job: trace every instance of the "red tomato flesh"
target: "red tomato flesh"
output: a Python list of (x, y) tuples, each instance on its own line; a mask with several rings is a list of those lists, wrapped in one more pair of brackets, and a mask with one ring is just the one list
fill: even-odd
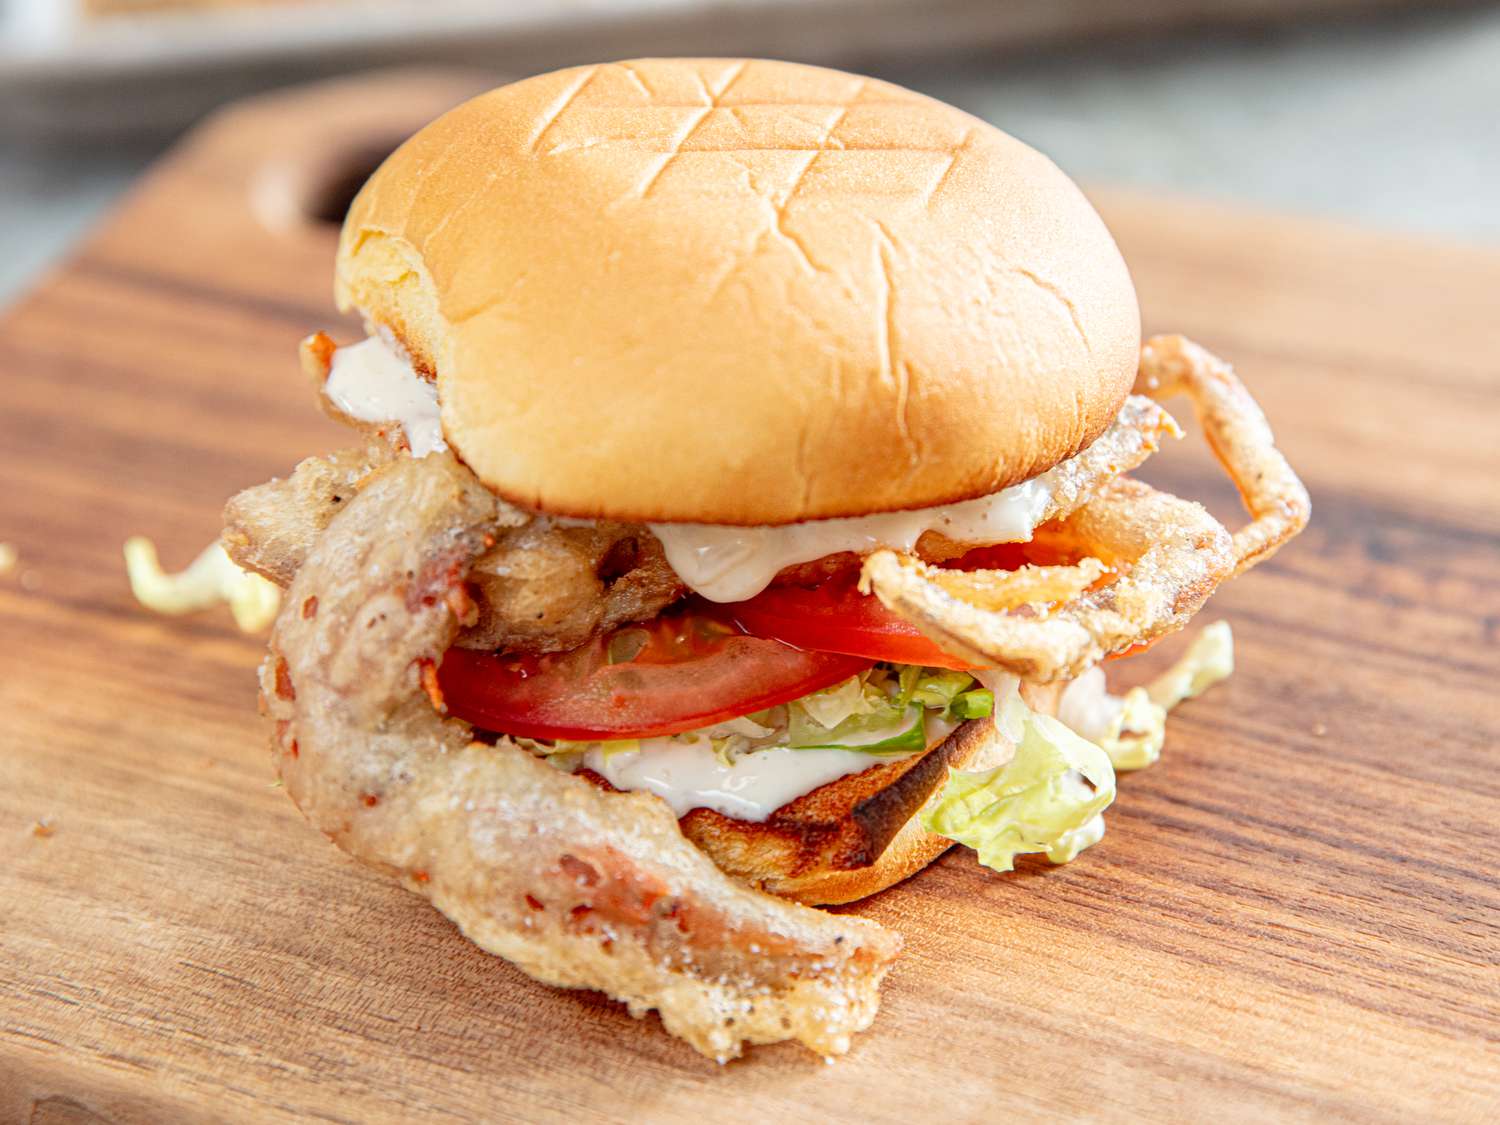
[[(585, 741), (655, 737), (697, 729), (783, 703), (836, 684), (880, 661), (967, 670), (975, 667), (950, 654), (872, 596), (859, 593), (853, 571), (811, 587), (773, 587), (746, 601), (720, 605), (695, 600), (684, 610), (621, 629), (570, 652), (534, 657), (450, 649), (438, 670), (439, 685), (450, 712), (484, 729), (525, 737)], [(1066, 551), (1031, 542), (978, 548), (945, 565), (958, 569), (1015, 569), (1029, 562), (1065, 561)]]
[[(875, 596), (862, 594), (857, 590), (857, 574), (850, 572), (808, 588), (789, 586), (773, 587), (748, 600), (715, 608), (750, 634), (779, 640), (803, 648), (856, 655), (875, 660), (969, 671), (977, 667), (945, 651), (916, 627), (883, 606)], [(1030, 563), (1052, 564), (1077, 561), (1064, 547), (1043, 541), (977, 547), (942, 565), (955, 570), (1016, 570)]]
[(751, 635), (776, 639), (803, 648), (847, 654), (872, 660), (964, 670), (974, 667), (944, 650), (907, 621), (885, 608), (875, 596), (859, 593), (854, 574), (834, 578), (810, 588), (787, 586), (770, 588), (750, 600), (722, 606), (720, 611)]
[(446, 654), (438, 670), (439, 684), (449, 712), (483, 729), (523, 737), (585, 741), (639, 738), (682, 733), (784, 703), (837, 683), (870, 667), (872, 659), (830, 652), (804, 650), (777, 640), (748, 635), (725, 620), (694, 609), (626, 627), (569, 652), (536, 657), (493, 654), (454, 648)]

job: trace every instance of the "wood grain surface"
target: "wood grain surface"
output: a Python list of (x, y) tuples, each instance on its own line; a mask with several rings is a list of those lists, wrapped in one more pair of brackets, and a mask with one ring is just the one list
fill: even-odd
[[(295, 341), (319, 326), (354, 332), (330, 310), (332, 228), (305, 215), (334, 212), (351, 164), (462, 95), (469, 79), (413, 74), (268, 98), (211, 119), (150, 176), (102, 229), (0, 322), (0, 535), (21, 557), (0, 583), (0, 1121), (941, 1120), (1494, 1120), (1500, 1100), (1500, 784), (1497, 771), (1500, 570), (1500, 254), (1424, 244), (1193, 204), (1096, 193), (1140, 284), (1148, 331), (1183, 331), (1235, 360), (1315, 497), (1312, 527), (1271, 563), (1221, 591), (1204, 617), (1235, 622), (1240, 668), (1233, 680), (1175, 714), (1161, 763), (1123, 779), (1106, 840), (1074, 864), (992, 875), (959, 848), (926, 872), (856, 908), (907, 937), (875, 1027), (832, 1067), (791, 1046), (764, 1048), (721, 1070), (596, 994), (550, 991), (468, 943), (432, 908), (334, 850), (273, 787), (252, 675), (262, 647), (219, 612), (172, 620), (140, 612), (126, 589), (119, 548), (128, 533), (151, 534), (176, 566), (215, 536), (224, 497), (342, 439), (314, 408), (295, 363)], [(1162, 454), (1147, 476), (1232, 515), (1234, 495), (1199, 448)]]

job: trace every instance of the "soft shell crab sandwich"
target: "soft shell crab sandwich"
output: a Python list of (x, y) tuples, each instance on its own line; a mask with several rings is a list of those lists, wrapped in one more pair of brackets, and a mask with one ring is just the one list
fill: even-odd
[[(900, 937), (868, 919), (814, 908), (862, 898), (907, 878), (958, 841), (999, 872), (1026, 852), (1064, 863), (1101, 838), (1116, 774), (1155, 757), (1166, 707), (1224, 671), (1228, 637), (1209, 631), (1162, 687), (1112, 697), (1098, 664), (1183, 628), (1219, 584), (1267, 557), (1306, 523), (1309, 499), (1230, 367), (1179, 336), (1141, 342), (1135, 290), (1111, 235), (1078, 189), (1048, 159), (978, 119), (890, 84), (804, 65), (746, 60), (645, 60), (551, 72), (477, 97), (420, 131), (375, 172), (347, 215), (336, 262), (338, 304), (363, 316), (368, 338), (339, 343), (320, 333), (302, 345), (322, 405), (352, 428), (349, 446), (231, 500), (223, 543), (235, 561), (286, 589), (260, 680), (278, 770), (293, 801), (336, 844), (426, 896), (475, 942), (548, 984), (601, 989), (721, 1061), (750, 1044), (792, 1039), (831, 1056), (871, 1022)], [(1162, 400), (1188, 401), (1250, 515), (1233, 534), (1201, 508), (1127, 475), (1179, 431)]]

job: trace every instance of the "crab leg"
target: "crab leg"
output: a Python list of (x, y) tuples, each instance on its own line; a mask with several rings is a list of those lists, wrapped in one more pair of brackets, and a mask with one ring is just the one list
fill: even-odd
[[(996, 608), (993, 594), (1017, 578), (1010, 572), (939, 573), (912, 556), (878, 550), (864, 562), (860, 585), (952, 652), (980, 664), (999, 667), (1037, 683), (1074, 678), (1101, 659), (1181, 629), (1220, 583), (1265, 559), (1306, 524), (1310, 508), (1307, 492), (1277, 447), (1261, 410), (1227, 365), (1181, 336), (1153, 338), (1143, 348), (1137, 388), (1159, 398), (1183, 392), (1191, 398), (1209, 443), (1243, 498), (1252, 521), (1232, 536), (1200, 505), (1163, 493), (1123, 476), (1110, 481), (1052, 528), (1119, 569), (1119, 579), (1054, 603)], [(1063, 573), (1050, 576), (1054, 585), (1065, 585)]]
[(900, 946), (900, 937), (867, 920), (816, 911), (737, 885), (682, 836), (670, 810), (652, 795), (605, 792), (558, 770), (504, 739), (495, 745), (474, 741), (466, 724), (441, 716), (434, 673), (466, 607), (465, 575), (493, 538), (498, 501), (448, 454), (396, 461), (378, 472), (317, 539), (291, 586), (260, 676), (280, 771), (290, 795), (313, 824), (354, 856), (396, 874), (407, 887), (429, 898), (475, 942), (549, 984), (600, 989), (625, 1002), (636, 1016), (655, 1008), (668, 1030), (719, 1061), (739, 1053), (743, 1044), (795, 1040), (824, 1055), (840, 1054), (876, 1014), (879, 984)]

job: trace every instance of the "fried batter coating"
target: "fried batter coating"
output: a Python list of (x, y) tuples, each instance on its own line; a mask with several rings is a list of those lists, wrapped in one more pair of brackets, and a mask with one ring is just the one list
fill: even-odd
[(1029, 605), (1061, 602), (1080, 595), (1104, 576), (1107, 568), (1098, 558), (1087, 557), (1072, 565), (1024, 565), (1014, 570), (958, 570), (922, 565), (923, 576), (953, 596), (985, 610), (1010, 610)]
[[(1074, 678), (1106, 655), (1180, 629), (1233, 569), (1230, 536), (1201, 505), (1173, 497), (1127, 477), (1111, 481), (1099, 495), (1059, 524), (1059, 530), (1124, 563), (1119, 580), (1052, 607), (987, 608), (980, 596), (951, 593), (944, 575), (933, 576), (921, 561), (884, 549), (865, 560), (860, 587), (877, 595), (885, 606), (911, 621), (949, 651), (982, 666), (995, 666), (1037, 683)], [(998, 581), (1012, 572), (997, 572)]]
[(356, 495), (363, 481), (398, 454), (384, 441), (372, 441), (365, 445), (303, 460), (286, 479), (278, 478), (245, 490), (228, 500), (224, 512), (225, 529), (220, 540), (233, 561), (242, 568), (256, 572), (284, 588), (289, 585), (317, 537), (336, 513)]
[[(492, 547), (471, 571), (471, 595), (477, 615), (458, 638), (462, 647), (536, 652), (564, 651), (581, 645), (597, 633), (628, 622), (649, 619), (680, 598), (686, 589), (666, 562), (659, 543), (644, 526), (614, 523), (566, 527), (501, 503)], [(400, 455), (382, 440), (365, 447), (303, 460), (289, 477), (245, 490), (230, 500), (225, 510), (224, 545), (234, 562), (287, 587), (323, 530), (375, 469)]]
[(656, 1008), (668, 1030), (716, 1060), (735, 1056), (744, 1044), (795, 1040), (824, 1055), (839, 1054), (875, 1017), (880, 982), (899, 949), (900, 937), (865, 919), (826, 914), (749, 889), (731, 880), (682, 835), (670, 810), (654, 796), (603, 791), (504, 740), (493, 746), (472, 741), (469, 725), (439, 716), (422, 690), (422, 672), (438, 663), (458, 630), (451, 597), (494, 533), (500, 504), (451, 454), (399, 460), (379, 472), (320, 536), (295, 577), (260, 674), (277, 763), (289, 794), (313, 824), (355, 857), (397, 875), (409, 889), (426, 896), (475, 942), (549, 984), (600, 989), (625, 1002), (636, 1016)]
[(1043, 474), (1041, 479), (1049, 489), (1051, 500), (1042, 522), (1063, 519), (1097, 495), (1108, 482), (1140, 465), (1159, 449), (1163, 437), (1181, 438), (1182, 431), (1170, 414), (1157, 403), (1141, 394), (1131, 394), (1125, 401), (1115, 423), (1087, 449)]
[(687, 590), (664, 557), (659, 541), (643, 526), (608, 522), (578, 526), (560, 526), (547, 519), (540, 518), (507, 534), (477, 562), (471, 574), (479, 620), (462, 634), (459, 643), (468, 648), (547, 652), (574, 649), (598, 633), (626, 623), (650, 619), (684, 595)]
[(1236, 576), (1270, 555), (1305, 527), (1312, 511), (1308, 492), (1274, 442), (1274, 436), (1261, 409), (1227, 363), (1181, 335), (1153, 337), (1144, 344), (1136, 388), (1161, 399), (1182, 393), (1190, 398), (1209, 445), (1236, 486), (1253, 521), (1233, 534)]
[[(1210, 445), (1239, 490), (1253, 521), (1232, 536), (1201, 507), (1124, 477), (1114, 480), (1052, 528), (1122, 572), (1117, 582), (1081, 593), (1055, 606), (991, 607), (974, 591), (966, 597), (960, 581), (932, 572), (921, 559), (887, 550), (870, 555), (861, 572), (861, 586), (955, 654), (1041, 682), (1074, 678), (1100, 659), (1182, 628), (1218, 585), (1268, 556), (1305, 525), (1311, 507), (1307, 492), (1276, 446), (1265, 416), (1228, 366), (1183, 337), (1156, 337), (1144, 346), (1137, 388), (1162, 397), (1182, 392), (1190, 396)], [(961, 581), (980, 584), (986, 571)]]
[[(651, 619), (688, 592), (666, 561), (659, 541), (644, 525), (609, 522), (579, 524), (536, 517), (502, 504), (506, 517), (491, 549), (474, 566), (470, 579), (476, 618), (463, 629), (457, 643), (465, 648), (540, 653), (571, 650), (600, 632), (631, 622)], [(240, 492), (226, 507), (224, 545), (235, 562), (286, 587), (322, 530), (374, 469), (403, 454), (378, 435), (362, 448), (303, 460), (290, 477)], [(1149, 398), (1130, 396), (1113, 426), (1086, 450), (1043, 475), (1052, 499), (1045, 518), (1054, 519), (1073, 511), (1109, 479), (1140, 464), (1157, 449), (1163, 437), (1181, 435), (1170, 415)], [(859, 568), (860, 555), (842, 553), (783, 569), (773, 584), (808, 585)], [(934, 564), (961, 555), (972, 547), (930, 532), (918, 542), (916, 556)]]

